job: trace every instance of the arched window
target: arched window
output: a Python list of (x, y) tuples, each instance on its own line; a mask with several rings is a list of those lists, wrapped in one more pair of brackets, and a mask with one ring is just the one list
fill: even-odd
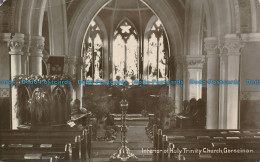
[(84, 71), (83, 69), (84, 75), (84, 79), (88, 80), (92, 80), (103, 79), (103, 42), (102, 31), (101, 31), (99, 26), (98, 25), (95, 21), (92, 21), (89, 28), (86, 36), (85, 41), (83, 44), (83, 53)]
[(168, 64), (167, 66), (168, 50), (167, 40), (161, 21), (159, 20), (157, 20), (152, 26), (149, 31), (148, 34), (148, 80), (154, 80), (152, 79), (159, 80), (167, 80), (168, 78)]
[(113, 79), (116, 80), (126, 80), (131, 83), (131, 80), (138, 79), (139, 73), (139, 65), (138, 44), (138, 35), (136, 30), (132, 24), (131, 24), (127, 19), (122, 21), (116, 29), (114, 33), (113, 52)]

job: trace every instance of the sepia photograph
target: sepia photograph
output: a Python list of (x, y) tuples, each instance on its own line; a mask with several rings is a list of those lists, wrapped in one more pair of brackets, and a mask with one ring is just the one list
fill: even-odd
[(149, 162), (194, 161), (260, 162), (260, 0), (0, 0), (0, 162), (26, 161), (67, 162), (96, 162), (141, 161)]

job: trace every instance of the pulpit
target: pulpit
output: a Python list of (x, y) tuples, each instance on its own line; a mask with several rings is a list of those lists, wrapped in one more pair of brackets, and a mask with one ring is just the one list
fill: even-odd
[[(70, 87), (72, 85), (59, 84), (61, 85), (50, 84), (46, 84), (43, 82), (52, 81), (62, 81), (70, 79), (64, 76), (26, 76), (23, 75), (16, 78), (16, 84), (18, 91), (18, 100), (16, 104), (17, 115), (19, 120), (20, 128), (27, 126), (33, 129), (42, 129), (42, 128), (46, 129), (54, 127), (56, 128), (60, 127), (64, 128), (67, 124), (71, 117), (71, 110), (70, 104), (71, 98)], [(23, 80), (28, 81), (28, 83), (32, 80), (34, 84), (21, 84)], [(42, 84), (39, 82), (42, 81)]]

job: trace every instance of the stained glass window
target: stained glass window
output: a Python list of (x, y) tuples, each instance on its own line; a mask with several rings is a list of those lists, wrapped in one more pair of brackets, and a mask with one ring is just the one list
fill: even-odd
[(163, 28), (160, 20), (157, 20), (153, 25), (150, 30), (148, 40), (148, 80), (154, 80), (152, 79), (159, 80), (167, 80), (168, 78), (168, 72), (167, 67), (168, 69), (167, 60), (168, 55), (167, 53), (168, 49), (167, 48), (167, 39)]
[(131, 83), (132, 80), (137, 79), (138, 79), (139, 64), (138, 62), (139, 58), (138, 51), (138, 42), (136, 29), (134, 27), (129, 21), (125, 20), (117, 27), (117, 28), (115, 32), (114, 32), (113, 53), (113, 79), (116, 80), (126, 80)]
[(99, 80), (103, 79), (103, 46), (102, 31), (101, 31), (99, 26), (98, 25), (95, 21), (92, 21), (88, 30), (85, 41), (83, 44), (83, 50), (84, 74), (84, 78), (87, 80), (95, 80), (99, 79)]

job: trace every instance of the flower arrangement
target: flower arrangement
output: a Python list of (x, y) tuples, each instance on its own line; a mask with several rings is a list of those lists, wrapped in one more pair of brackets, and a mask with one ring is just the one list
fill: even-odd
[[(67, 93), (67, 98), (69, 101), (70, 97), (70, 90), (69, 90), (71, 83), (73, 87), (73, 85), (76, 84), (75, 80), (69, 75), (64, 74), (62, 75), (28, 75), (20, 74), (22, 75), (18, 75), (12, 80), (15, 82), (14, 86), (16, 87), (18, 92), (17, 97), (17, 101), (15, 107), (15, 109), (17, 113), (17, 117), (20, 118), (22, 123), (25, 120), (21, 117), (25, 116), (26, 112), (29, 112), (34, 114), (36, 114), (31, 117), (31, 121), (33, 122), (39, 123), (45, 120), (48, 120), (49, 109), (52, 101), (46, 101), (46, 96), (51, 96), (51, 86), (54, 85), (60, 85), (64, 88)], [(55, 82), (53, 81), (65, 81), (63, 82), (59, 82), (59, 84), (51, 84)], [(24, 81), (28, 83), (31, 83), (29, 84), (25, 84)], [(34, 100), (32, 100), (33, 98), (33, 94), (34, 96)]]

